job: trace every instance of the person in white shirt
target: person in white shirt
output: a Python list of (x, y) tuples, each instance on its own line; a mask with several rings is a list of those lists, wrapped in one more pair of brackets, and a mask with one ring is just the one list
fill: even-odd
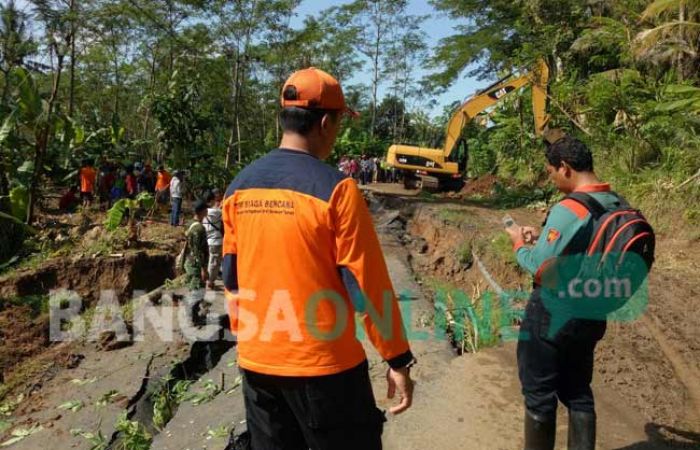
[(221, 204), (223, 196), (219, 189), (213, 189), (207, 198), (207, 202), (209, 205), (207, 216), (202, 222), (206, 230), (209, 249), (208, 274), (209, 272), (208, 285), (209, 289), (214, 289), (215, 282), (218, 277), (222, 261), (223, 227)]
[(180, 222), (180, 215), (182, 207), (183, 175), (181, 171), (176, 171), (170, 182), (171, 211), (170, 224), (172, 226), (179, 226)]

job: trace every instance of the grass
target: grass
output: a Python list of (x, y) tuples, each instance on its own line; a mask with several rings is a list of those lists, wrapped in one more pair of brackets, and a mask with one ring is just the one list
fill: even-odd
[(513, 245), (508, 235), (504, 232), (500, 232), (491, 239), (488, 249), (494, 257), (514, 267), (518, 267), (517, 259), (513, 250)]
[(457, 257), (460, 264), (466, 267), (470, 267), (473, 263), (473, 240), (465, 240), (460, 245), (457, 250)]
[(8, 307), (13, 306), (17, 307), (26, 306), (30, 308), (30, 317), (34, 319), (49, 312), (50, 297), (47, 295), (30, 295), (26, 296), (5, 298), (0, 298), (0, 311)]
[(433, 324), (436, 328), (436, 332), (444, 333), (461, 352), (476, 352), (481, 349), (495, 346), (501, 343), (501, 331), (504, 319), (500, 301), (489, 291), (481, 291), (477, 289), (470, 294), (450, 283), (432, 278), (425, 279), (425, 285), (435, 294), (435, 314), (433, 318)]
[(467, 217), (466, 212), (462, 210), (458, 209), (451, 209), (441, 208), (438, 212), (438, 218), (443, 221), (448, 223), (459, 224), (463, 222)]
[(487, 196), (480, 194), (476, 194), (468, 198), (468, 202), (475, 205), (495, 209), (510, 209), (534, 205), (549, 204), (556, 195), (556, 190), (550, 183), (544, 186), (540, 186), (529, 184), (522, 184), (510, 187), (498, 183), (494, 185), (494, 194)]

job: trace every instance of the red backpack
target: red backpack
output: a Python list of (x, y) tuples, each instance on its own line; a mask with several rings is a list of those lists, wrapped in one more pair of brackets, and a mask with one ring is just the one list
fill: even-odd
[(590, 213), (593, 221), (592, 232), (592, 237), (585, 251), (587, 256), (594, 257), (600, 256), (602, 262), (611, 254), (618, 258), (617, 262), (618, 266), (624, 261), (625, 255), (631, 252), (635, 253), (643, 260), (647, 267), (647, 271), (651, 269), (655, 259), (655, 234), (653, 228), (639, 210), (633, 209), (624, 198), (616, 194), (620, 201), (620, 206), (613, 210), (608, 210), (590, 195), (582, 192), (573, 192), (566, 197), (583, 205)]

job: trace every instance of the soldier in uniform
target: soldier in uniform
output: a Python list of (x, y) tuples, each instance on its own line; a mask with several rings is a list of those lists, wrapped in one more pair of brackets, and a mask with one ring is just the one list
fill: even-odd
[(208, 266), (209, 254), (206, 230), (202, 222), (206, 218), (208, 209), (206, 203), (201, 200), (197, 200), (194, 205), (195, 221), (188, 229), (186, 234), (187, 248), (184, 265), (186, 276), (186, 283), (189, 288), (194, 290), (204, 288), (205, 284), (208, 279)]

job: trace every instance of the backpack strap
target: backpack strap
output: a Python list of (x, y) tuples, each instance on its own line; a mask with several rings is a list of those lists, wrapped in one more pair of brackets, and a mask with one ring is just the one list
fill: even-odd
[(571, 199), (579, 203), (585, 207), (591, 214), (595, 220), (597, 220), (609, 211), (599, 202), (595, 198), (588, 194), (583, 192), (572, 192), (565, 198)]

